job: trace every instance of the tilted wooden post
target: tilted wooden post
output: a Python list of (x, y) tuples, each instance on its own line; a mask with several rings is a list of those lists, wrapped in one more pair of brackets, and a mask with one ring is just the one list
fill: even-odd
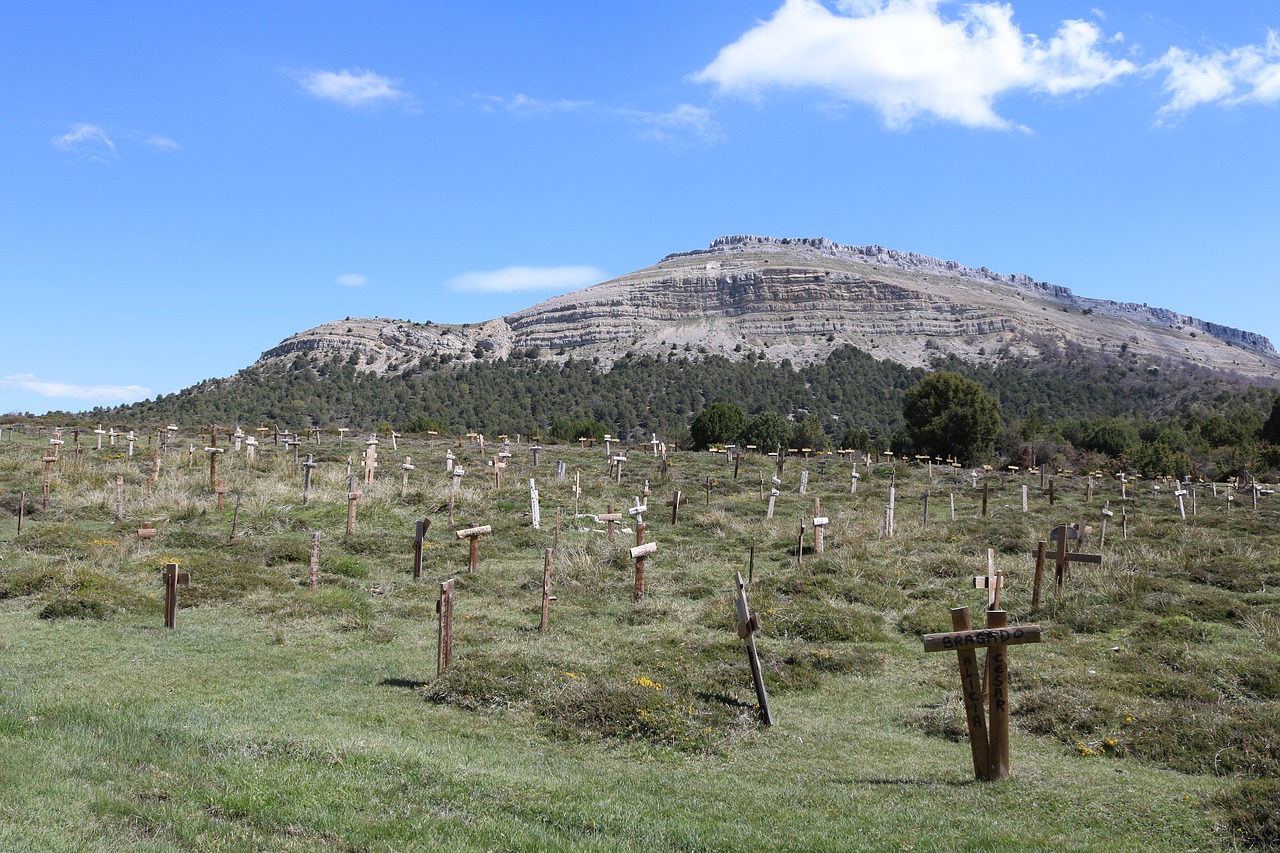
[(1051, 532), (1050, 540), (1056, 543), (1055, 553), (1051, 557), (1056, 564), (1055, 575), (1056, 584), (1059, 589), (1063, 587), (1067, 571), (1071, 563), (1102, 564), (1102, 555), (1072, 552), (1068, 551), (1068, 540), (1078, 533), (1068, 525), (1060, 525)]
[(676, 490), (673, 497), (672, 501), (667, 504), (672, 510), (671, 522), (673, 526), (677, 524), (679, 507), (687, 503), (687, 499), (685, 498), (680, 490)]
[(454, 592), (454, 580), (450, 579), (440, 583), (440, 597), (437, 603), (437, 610), (439, 617), (437, 675), (444, 673), (451, 663), (452, 655), (452, 631)]
[(751, 612), (747, 601), (744, 583), (740, 572), (735, 574), (735, 607), (737, 619), (737, 635), (743, 641), (756, 692), (761, 722), (767, 726), (772, 726), (774, 722), (753, 635), (761, 628), (759, 614)]
[[(973, 741), (975, 772), (979, 779), (1006, 779), (1010, 773), (1009, 738), (1008, 670), (1006, 646), (1041, 642), (1041, 628), (1038, 624), (1008, 628), (1006, 611), (992, 610), (987, 612), (987, 626), (985, 630), (958, 630), (948, 633), (923, 635), (924, 652), (954, 650), (961, 653), (981, 647), (988, 648), (987, 672), (989, 680), (987, 691), (989, 701), (987, 774), (979, 772), (980, 754)], [(959, 657), (967, 714), (971, 706), (981, 707), (970, 695), (975, 676), (972, 670), (966, 672), (966, 658), (962, 653)], [(958, 624), (957, 613), (953, 610), (953, 626)], [(964, 611), (962, 618), (968, 620), (967, 608), (956, 608)], [(976, 660), (969, 663), (976, 670)]]
[(456, 531), (456, 537), (460, 540), (465, 538), (469, 540), (469, 552), (468, 573), (475, 573), (478, 563), (478, 540), (481, 536), (490, 534), (492, 530), (491, 525), (484, 525), (464, 529)]
[(190, 573), (179, 571), (178, 563), (170, 562), (165, 565), (164, 572), (166, 587), (165, 614), (165, 627), (171, 629), (175, 628), (177, 603), (177, 586), (190, 584)]
[(313, 454), (308, 454), (305, 463), (303, 463), (303, 477), (304, 481), (303, 486), (302, 502), (305, 507), (310, 501), (311, 478), (313, 469), (317, 467), (317, 463), (313, 462)]

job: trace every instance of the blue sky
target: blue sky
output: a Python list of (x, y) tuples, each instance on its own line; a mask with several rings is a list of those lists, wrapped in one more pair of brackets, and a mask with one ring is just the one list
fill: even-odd
[(732, 0), (565, 3), (11, 2), (0, 5), (0, 186), (0, 412), (84, 409), (173, 392), (205, 378), (230, 375), (290, 334), (349, 315), (455, 322), (482, 321), (650, 264), (726, 234), (814, 237), (914, 251), (1066, 285), (1081, 295), (1148, 303), (1280, 338), (1274, 250), (1280, 227), (1280, 5), (1273, 2), (934, 2), (930, 0)]

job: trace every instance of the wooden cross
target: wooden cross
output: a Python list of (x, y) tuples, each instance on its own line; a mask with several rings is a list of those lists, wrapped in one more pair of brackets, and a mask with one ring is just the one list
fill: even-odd
[(356, 516), (356, 504), (362, 494), (357, 487), (355, 477), (349, 478), (348, 499), (348, 509), (346, 529), (346, 535), (350, 536), (354, 533)]
[(638, 524), (636, 531), (637, 544), (629, 552), (635, 563), (634, 599), (637, 603), (643, 600), (645, 592), (645, 579), (646, 557), (657, 552), (659, 545), (655, 542), (645, 542), (645, 528), (644, 524)]
[(456, 537), (460, 540), (465, 538), (469, 540), (469, 552), (468, 573), (475, 573), (478, 563), (478, 540), (481, 536), (491, 534), (493, 528), (489, 525), (483, 525), (459, 530), (455, 532)]
[(454, 580), (450, 579), (440, 583), (440, 597), (437, 603), (437, 611), (439, 615), (437, 674), (442, 674), (450, 667), (452, 656), (452, 633), (454, 590)]
[(824, 553), (824, 531), (825, 527), (829, 522), (829, 518), (824, 516), (817, 516), (812, 519), (814, 531), (814, 552), (819, 555)]
[(974, 589), (986, 589), (988, 593), (988, 610), (1000, 610), (1000, 597), (1004, 584), (1004, 578), (1003, 571), (996, 568), (995, 561), (995, 549), (988, 549), (987, 555), (988, 567), (987, 574), (982, 576), (974, 576)]
[(164, 572), (166, 587), (165, 614), (165, 627), (169, 629), (175, 628), (175, 621), (177, 605), (177, 587), (181, 585), (185, 586), (190, 584), (190, 576), (188, 572), (180, 571), (177, 562), (170, 562), (165, 565)]
[(96, 448), (99, 452), (101, 450), (102, 442), (102, 436), (107, 433), (102, 428), (100, 423), (97, 428), (93, 431), (97, 437), (97, 444)]
[(1031, 608), (1033, 612), (1039, 609), (1043, 572), (1046, 560), (1053, 560), (1055, 564), (1055, 584), (1060, 590), (1064, 583), (1066, 573), (1070, 563), (1102, 564), (1102, 555), (1068, 552), (1068, 540), (1079, 535), (1076, 529), (1066, 524), (1057, 526), (1051, 533), (1049, 540), (1055, 544), (1055, 550), (1051, 553), (1047, 551), (1047, 542), (1038, 542), (1036, 551), (1032, 553), (1036, 559), (1036, 567)]
[(304, 479), (302, 501), (304, 506), (308, 504), (310, 497), (311, 477), (313, 469), (317, 467), (317, 463), (313, 462), (313, 454), (308, 454), (306, 461), (303, 465), (303, 475)]
[[(975, 775), (980, 781), (1009, 778), (1009, 722), (1007, 646), (1041, 642), (1041, 626), (1028, 625), (1011, 628), (1007, 627), (1007, 612), (1000, 610), (987, 611), (986, 630), (972, 630), (968, 606), (952, 609), (953, 632), (922, 636), (925, 652), (955, 650), (957, 654)], [(985, 692), (975, 652), (976, 648), (987, 648), (987, 682)], [(989, 721), (983, 716), (983, 694), (989, 697)]]
[(402, 486), (401, 497), (403, 501), (406, 496), (409, 476), (409, 472), (415, 470), (415, 466), (412, 464), (410, 456), (406, 456), (404, 462), (401, 466), (402, 472)]
[(530, 491), (531, 525), (534, 530), (540, 530), (540, 496), (536, 484), (536, 478), (530, 478), (529, 483)]
[(704, 488), (706, 496), (705, 505), (709, 507), (710, 505), (710, 495), (715, 483), (714, 479), (709, 475), (705, 478)]
[(299, 459), (299, 453), (298, 449), (303, 442), (295, 436), (286, 439), (285, 444), (286, 448), (293, 448), (295, 459), (295, 465)]
[(608, 526), (608, 539), (611, 543), (615, 540), (616, 523), (622, 520), (623, 516), (621, 512), (615, 512), (612, 505), (607, 505), (607, 513), (598, 515), (595, 519), (599, 522), (606, 522)]
[(737, 635), (743, 641), (756, 692), (761, 722), (767, 726), (772, 726), (773, 719), (754, 640), (754, 634), (760, 629), (761, 623), (759, 614), (751, 611), (747, 601), (744, 583), (740, 572), (735, 574), (735, 607), (737, 619)]
[(802, 497), (807, 494), (808, 483), (809, 479), (809, 473), (807, 469), (801, 471), (800, 480), (799, 493)]
[[(57, 460), (55, 456), (49, 455), (45, 455), (41, 458), (44, 465), (43, 492), (43, 502), (42, 506), (44, 511), (48, 511), (49, 505), (52, 466)], [(120, 519), (119, 513), (116, 520)], [(122, 477), (117, 479), (122, 481)]]
[(339, 434), (339, 440), (340, 448), (342, 448), (344, 441), (346, 432), (350, 431), (349, 428), (342, 427), (337, 429), (337, 431)]

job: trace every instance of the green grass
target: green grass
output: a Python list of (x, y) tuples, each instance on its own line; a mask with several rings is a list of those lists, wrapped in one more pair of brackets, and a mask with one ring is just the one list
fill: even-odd
[[(1098, 518), (1107, 482), (1085, 508), (1083, 480), (1058, 480), (1055, 508), (1032, 482), (1032, 513), (1020, 512), (1020, 480), (994, 478), (988, 518), (966, 476), (879, 465), (848, 495), (848, 462), (831, 460), (823, 482), (812, 459), (809, 497), (795, 495), (803, 460), (788, 460), (775, 520), (767, 522), (758, 483), (773, 467), (753, 456), (735, 483), (721, 456), (678, 453), (665, 483), (647, 449), (632, 451), (621, 487), (607, 482), (603, 449), (547, 448), (537, 473), (519, 450), (497, 493), (474, 446), (455, 447), (470, 474), (455, 502), (455, 527), (491, 523), (474, 576), (449, 525), (443, 443), (400, 442), (418, 467), (402, 502), (398, 460), (382, 447), (380, 477), (362, 490), (356, 534), (346, 537), (345, 457), (320, 465), (306, 508), (292, 455), (264, 449), (252, 473), (230, 452), (219, 466), (232, 491), (217, 512), (205, 468), (170, 453), (147, 505), (148, 449), (131, 461), (89, 451), (56, 467), (50, 510), (29, 515), (19, 538), (7, 498), (0, 508), (0, 845), (11, 850), (729, 850), (1209, 850), (1278, 842), (1270, 814), (1280, 762), (1280, 607), (1275, 504), (1254, 511), (1201, 494), (1198, 517), (1183, 525), (1170, 501), (1141, 491), (1124, 540), (1116, 512), (1101, 567), (1075, 566), (1060, 595), (1049, 582), (1040, 614), (1029, 614), (1032, 549), (1054, 523)], [(1043, 624), (1046, 642), (1010, 651), (1014, 709), (1011, 780), (973, 782), (953, 655), (922, 653), (919, 633), (949, 628), (948, 607), (985, 602), (970, 578), (985, 572), (987, 547), (997, 548), (1011, 621)], [(647, 599), (633, 603), (629, 529), (609, 544), (601, 526), (572, 516), (574, 470), (583, 472), (583, 512), (628, 506), (646, 478), (652, 482)], [(757, 545), (751, 604), (765, 619), (758, 641), (777, 725), (761, 727), (732, 611), (731, 582)], [(0, 493), (40, 497), (42, 437), (7, 437), (0, 449)], [(438, 580), (456, 581), (454, 668), (435, 675)], [(174, 558), (191, 574), (173, 632), (162, 628), (160, 567)], [(829, 518), (825, 554), (795, 557), (795, 530), (817, 494)], [(550, 631), (537, 632), (543, 549), (553, 547), (557, 506), (564, 522), (554, 558)], [(432, 519), (421, 582), (410, 576), (414, 519)], [(897, 478), (897, 536), (879, 535), (891, 472)], [(320, 592), (308, 592), (311, 530), (321, 532)], [(537, 475), (544, 529), (528, 527), (528, 477)], [(677, 486), (690, 496), (676, 529), (663, 506)], [(126, 519), (114, 525), (114, 476), (126, 475)], [(236, 541), (229, 541), (235, 493), (243, 495)], [(920, 494), (933, 492), (928, 529), (921, 528)], [(135, 538), (142, 520), (161, 531), (149, 545)], [(569, 461), (568, 482), (553, 480), (557, 460)], [(710, 508), (699, 484), (715, 476)]]

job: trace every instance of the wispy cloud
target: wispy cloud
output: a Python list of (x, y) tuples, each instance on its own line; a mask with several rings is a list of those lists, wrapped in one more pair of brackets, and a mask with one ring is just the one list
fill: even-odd
[(104, 403), (121, 403), (137, 401), (151, 396), (151, 389), (137, 385), (105, 385), (99, 384), (87, 385), (40, 379), (31, 374), (14, 374), (0, 377), (0, 387), (25, 391), (45, 397), (58, 398), (67, 398)]
[(599, 109), (593, 101), (578, 101), (566, 99), (544, 100), (519, 93), (510, 97), (486, 95), (479, 96), (486, 111), (503, 110), (525, 116), (537, 116), (560, 112), (584, 112)]
[(669, 112), (661, 113), (632, 110), (618, 110), (619, 114), (645, 127), (647, 137), (663, 143), (693, 141), (710, 145), (724, 140), (724, 133), (708, 109), (687, 104), (681, 104)]
[(605, 106), (592, 101), (564, 99), (548, 100), (518, 94), (512, 97), (480, 96), (485, 111), (503, 110), (526, 118), (539, 117), (557, 113), (587, 113), (620, 118), (642, 127), (646, 138), (665, 143), (696, 142), (702, 144), (713, 144), (723, 140), (723, 132), (709, 109), (682, 103), (668, 112), (648, 111), (630, 108)]
[(357, 288), (366, 286), (369, 282), (368, 278), (362, 274), (354, 273), (345, 273), (338, 276), (335, 280), (337, 284), (347, 287)]
[(298, 82), (305, 91), (318, 98), (335, 102), (348, 107), (374, 107), (405, 100), (409, 95), (399, 88), (400, 81), (367, 70), (357, 69), (351, 71), (345, 69), (340, 71), (311, 71), (297, 75)]
[(102, 128), (91, 124), (77, 124), (67, 133), (55, 136), (51, 139), (51, 143), (55, 148), (94, 160), (106, 162), (114, 158), (117, 149), (115, 143)]
[(534, 290), (569, 290), (589, 286), (605, 280), (607, 276), (599, 268), (588, 266), (529, 267), (525, 266), (512, 266), (492, 271), (477, 271), (465, 273), (450, 279), (446, 284), (451, 290), (462, 292), (501, 293)]
[(1163, 88), (1172, 98), (1160, 111), (1161, 121), (1168, 120), (1197, 106), (1207, 104), (1230, 106), (1251, 103), (1270, 104), (1280, 102), (1280, 36), (1270, 30), (1263, 45), (1247, 45), (1229, 50), (1221, 50), (1206, 54), (1195, 54), (1176, 47), (1169, 49), (1162, 58), (1150, 66), (1150, 71), (1166, 71)]
[(1105, 38), (1096, 24), (1080, 20), (1065, 20), (1048, 42), (1024, 33), (1014, 24), (1012, 7), (1004, 3), (976, 2), (963, 6), (952, 19), (940, 12), (941, 0), (841, 0), (835, 12), (816, 0), (787, 0), (775, 15), (721, 50), (713, 62), (692, 76), (695, 81), (715, 85), (721, 93), (755, 98), (774, 88), (810, 88), (824, 91), (843, 101), (865, 103), (877, 111), (888, 126), (902, 128), (923, 117), (974, 127), (1006, 129), (1018, 126), (996, 113), (994, 105), (999, 97), (1020, 91), (1061, 95), (1093, 90), (1139, 70), (1132, 62), (1112, 57), (1101, 48)]
[(157, 135), (153, 135), (148, 137), (144, 140), (145, 144), (150, 147), (160, 151), (174, 151), (182, 149), (180, 145), (172, 139), (167, 137)]

